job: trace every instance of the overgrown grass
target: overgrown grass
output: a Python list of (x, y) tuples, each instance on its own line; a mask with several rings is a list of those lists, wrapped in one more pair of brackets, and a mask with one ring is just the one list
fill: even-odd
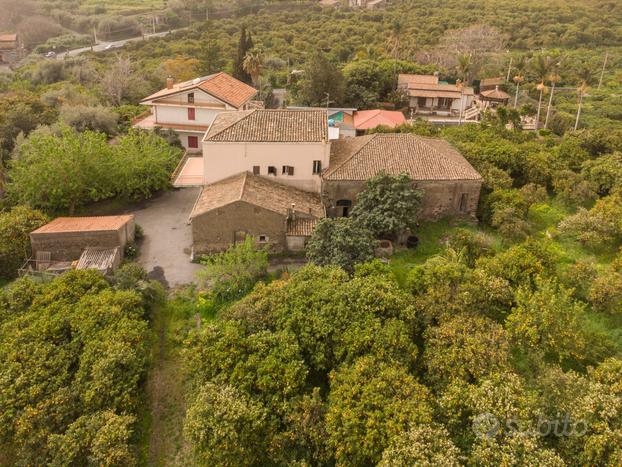
[(414, 233), (419, 239), (419, 245), (413, 249), (406, 249), (398, 250), (390, 259), (390, 265), (400, 285), (404, 286), (409, 271), (415, 266), (424, 262), (429, 258), (442, 252), (451, 233), (459, 228), (467, 229), (473, 232), (478, 232), (489, 237), (494, 251), (502, 251), (504, 244), (503, 239), (493, 230), (484, 226), (463, 220), (447, 219), (443, 219), (435, 222), (422, 222), (421, 227)]
[(172, 293), (165, 302), (154, 308), (152, 316), (151, 347), (151, 363), (146, 384), (144, 409), (140, 416), (138, 426), (138, 445), (140, 464), (162, 466), (174, 464), (184, 457), (183, 422), (185, 415), (185, 401), (184, 378), (180, 350), (189, 330), (199, 324), (203, 325), (210, 319), (204, 316), (197, 320), (196, 292), (192, 287)]

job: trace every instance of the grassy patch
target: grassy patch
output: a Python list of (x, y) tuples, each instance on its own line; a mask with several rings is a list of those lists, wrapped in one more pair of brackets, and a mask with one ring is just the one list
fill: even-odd
[(423, 222), (415, 234), (419, 239), (419, 244), (417, 248), (399, 250), (390, 258), (390, 265), (400, 285), (404, 286), (409, 271), (415, 266), (424, 262), (429, 258), (442, 252), (451, 233), (459, 228), (463, 228), (484, 235), (489, 238), (493, 248), (497, 251), (503, 250), (503, 241), (497, 233), (490, 229), (483, 226), (465, 221), (444, 219), (434, 222)]
[(139, 420), (139, 449), (141, 464), (161, 466), (174, 464), (185, 457), (185, 448), (183, 438), (183, 423), (185, 415), (185, 399), (184, 378), (180, 350), (190, 328), (197, 325), (196, 314), (195, 293), (193, 288), (176, 292), (164, 303), (155, 308), (153, 312), (151, 341), (152, 345), (152, 361), (146, 385), (146, 395), (145, 408)]

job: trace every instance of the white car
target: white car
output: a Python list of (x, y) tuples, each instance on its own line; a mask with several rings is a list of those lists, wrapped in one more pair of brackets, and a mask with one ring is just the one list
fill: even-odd
[(44, 55), (46, 56), (44, 57), (48, 58), (52, 58), (56, 56), (56, 53), (52, 51), (50, 51)]
[(115, 45), (111, 43), (107, 45), (104, 50), (109, 50), (115, 47)]

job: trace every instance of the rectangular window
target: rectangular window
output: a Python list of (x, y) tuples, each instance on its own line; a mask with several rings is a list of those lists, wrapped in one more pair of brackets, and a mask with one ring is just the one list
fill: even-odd
[(272, 166), (269, 166), (268, 169), (268, 175), (272, 175), (276, 176), (277, 175), (277, 171), (276, 167)]
[(260, 166), (253, 166), (253, 174), (256, 175), (260, 175)]
[(282, 174), (285, 175), (293, 176), (294, 174), (294, 167), (290, 166), (284, 166), (286, 165), (282, 166)]
[(188, 120), (194, 121), (195, 119), (195, 108), (188, 108)]
[(199, 147), (198, 142), (198, 137), (196, 136), (188, 136), (188, 147), (194, 149), (198, 148)]
[(195, 101), (195, 97), (194, 93), (190, 93), (187, 95), (188, 101), (188, 103), (193, 104)]
[(316, 160), (314, 161), (313, 162), (313, 174), (320, 174), (322, 169), (322, 164), (320, 160)]
[(259, 243), (267, 243), (269, 239), (270, 238), (266, 235), (259, 235), (258, 239)]

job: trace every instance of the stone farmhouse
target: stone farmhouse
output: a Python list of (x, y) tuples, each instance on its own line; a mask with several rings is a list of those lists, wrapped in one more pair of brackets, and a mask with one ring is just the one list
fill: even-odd
[(141, 117), (134, 121), (134, 126), (139, 128), (148, 129), (160, 128), (174, 131), (179, 137), (182, 144), (187, 150), (201, 152), (200, 142), (209, 126), (218, 114), (228, 111), (246, 110), (258, 105), (253, 99), (257, 93), (256, 89), (223, 72), (176, 84), (172, 78), (167, 78), (167, 87), (143, 99), (140, 104), (150, 106), (150, 111)]
[(330, 166), (322, 173), (322, 197), (326, 205), (329, 216), (347, 216), (355, 202), (358, 194), (363, 190), (365, 181), (382, 172), (392, 175), (407, 173), (411, 178), (415, 187), (424, 191), (420, 214), (421, 219), (435, 219), (447, 216), (474, 216), (477, 208), (482, 180), (479, 174), (458, 151), (445, 141), (438, 139), (426, 138), (411, 134), (387, 134), (369, 135), (336, 141), (331, 146)]
[(250, 234), (258, 244), (267, 246), (273, 251), (281, 251), (285, 249), (295, 251), (303, 249), (305, 241), (311, 234), (317, 220), (326, 216), (319, 193), (308, 192), (274, 180), (247, 172), (242, 172), (205, 186), (196, 202), (190, 217), (192, 225), (193, 242), (195, 252), (217, 251), (227, 249), (231, 243), (241, 242)]
[(365, 180), (381, 172), (393, 174), (408, 172), (416, 187), (423, 189), (425, 194), (421, 211), (422, 218), (430, 219), (453, 215), (474, 216), (483, 179), (457, 150), (444, 141), (407, 134), (377, 134), (330, 141), (326, 110), (255, 110), (218, 114), (203, 138), (204, 186), (191, 215), (194, 249), (195, 253), (220, 251), (250, 235), (259, 243), (269, 246), (272, 251), (300, 250), (309, 238), (318, 219), (327, 216), (347, 216), (355, 203), (357, 194), (363, 189)]

